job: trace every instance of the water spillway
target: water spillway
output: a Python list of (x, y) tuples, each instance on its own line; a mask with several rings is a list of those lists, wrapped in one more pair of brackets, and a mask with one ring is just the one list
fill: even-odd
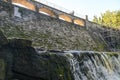
[[(58, 53), (54, 52), (56, 53), (53, 52), (52, 54), (50, 52), (51, 58), (52, 56), (52, 55), (56, 55), (60, 57), (64, 57), (66, 59), (67, 63), (67, 64), (71, 65), (67, 68), (70, 69), (71, 75), (69, 79), (74, 80), (120, 80), (120, 57), (119, 53), (106, 52), (102, 52), (86, 51), (65, 51), (60, 53), (56, 52)], [(65, 74), (64, 72), (66, 71), (63, 71), (63, 74), (60, 74), (63, 78), (59, 80), (69, 80), (65, 78)], [(60, 67), (65, 67), (63, 61), (63, 65)], [(63, 60), (57, 60), (59, 61), (58, 63), (62, 61)], [(71, 79), (72, 78), (74, 79)]]
[(70, 54), (70, 58), (68, 55), (68, 59), (70, 63), (71, 67), (71, 71), (74, 77), (74, 80), (120, 80), (120, 58), (119, 54), (114, 53), (94, 52), (79, 52), (75, 53), (68, 53)]

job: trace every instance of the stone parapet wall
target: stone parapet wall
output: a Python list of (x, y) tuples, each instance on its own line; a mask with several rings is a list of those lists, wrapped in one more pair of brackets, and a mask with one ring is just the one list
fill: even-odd
[[(42, 3), (38, 2), (34, 0), (11, 0), (11, 3), (11, 4), (16, 5), (18, 5), (25, 8), (36, 12), (43, 13), (44, 13), (52, 17), (53, 17), (64, 20), (65, 21), (79, 25), (84, 26), (85, 24), (85, 20), (79, 17), (75, 16), (74, 17), (74, 13), (68, 13), (55, 8)], [(10, 3), (10, 1), (7, 2), (9, 3)], [(4, 1), (6, 2), (7, 1), (3, 0)]]

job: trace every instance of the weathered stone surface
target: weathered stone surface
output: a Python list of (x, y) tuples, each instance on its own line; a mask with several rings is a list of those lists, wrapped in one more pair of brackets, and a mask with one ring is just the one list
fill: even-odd
[(32, 41), (23, 39), (9, 39), (9, 43), (11, 47), (17, 47), (21, 48), (26, 47), (30, 47), (32, 45)]
[(0, 46), (7, 44), (8, 42), (7, 38), (3, 35), (2, 31), (0, 29)]
[(5, 11), (0, 11), (0, 17), (4, 17), (8, 16), (8, 13)]
[(0, 80), (5, 80), (5, 71), (6, 73), (5, 68), (5, 61), (2, 59), (0, 59)]
[[(14, 47), (9, 45), (9, 42), (8, 45), (6, 45), (0, 48), (0, 65), (1, 63), (1, 59), (4, 58), (5, 62), (6, 68), (5, 68), (3, 62), (1, 67), (0, 68), (2, 72), (0, 72), (0, 78), (3, 80), (4, 76), (4, 72), (3, 71), (5, 70), (5, 80), (12, 80), (16, 79), (21, 80), (51, 80), (73, 80), (72, 74), (70, 70), (70, 65), (66, 57), (65, 57), (59, 54), (61, 53), (60, 51), (56, 52), (57, 51), (53, 50), (45, 52), (43, 50), (42, 54), (38, 52), (33, 48), (29, 46), (15, 45)], [(15, 42), (11, 43), (14, 44), (14, 43)], [(57, 54), (55, 53), (59, 53)]]
[(55, 80), (73, 80), (72, 77), (72, 75), (70, 71), (70, 67), (69, 63), (65, 57), (58, 54), (55, 54), (51, 52), (47, 52), (42, 54), (35, 54), (37, 53), (33, 50), (35, 49), (30, 48), (26, 48), (25, 50), (25, 48), (21, 50), (17, 50), (17, 52), (15, 52), (14, 64), (13, 69), (14, 74), (14, 78), (24, 80), (50, 80), (48, 79)]
[[(18, 21), (18, 22), (10, 20), (6, 20), (6, 25), (3, 21), (3, 27), (0, 27), (4, 32), (8, 38), (22, 38), (32, 40), (33, 44), (33, 46), (39, 47), (44, 49), (48, 49), (65, 50), (83, 50), (97, 50), (95, 49), (102, 50), (99, 48), (97, 48), (98, 44), (94, 42), (96, 40), (93, 40), (90, 34), (82, 27), (75, 25), (71, 24), (71, 26), (69, 23), (62, 21), (57, 20), (59, 19), (53, 19), (47, 16), (40, 14), (43, 16), (38, 16), (42, 18), (34, 20), (22, 22), (21, 21), (23, 20)], [(17, 18), (14, 19), (17, 20)], [(47, 19), (44, 19), (45, 18)], [(14, 24), (15, 23), (17, 24)], [(59, 23), (61, 24), (58, 24)]]
[[(5, 74), (5, 78), (4, 80), (11, 80), (12, 76), (12, 72), (13, 60), (13, 55), (12, 48), (10, 48), (8, 44), (5, 45), (0, 47), (0, 60), (2, 60), (2, 69), (3, 71), (1, 72)], [(2, 77), (3, 79), (4, 75), (2, 75)], [(5, 69), (5, 73), (3, 72)]]

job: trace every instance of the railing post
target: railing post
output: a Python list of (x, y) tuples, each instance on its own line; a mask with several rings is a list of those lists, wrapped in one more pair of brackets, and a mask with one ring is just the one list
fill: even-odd
[(35, 5), (35, 10), (38, 14), (39, 13), (39, 9), (37, 5)]
[(88, 20), (88, 15), (85, 15), (85, 19)]
[(12, 7), (12, 0), (7, 0), (7, 2), (9, 6), (9, 16), (12, 17), (13, 10)]
[(87, 14), (85, 17), (85, 26), (88, 31), (89, 26), (87, 25), (89, 25), (88, 16)]

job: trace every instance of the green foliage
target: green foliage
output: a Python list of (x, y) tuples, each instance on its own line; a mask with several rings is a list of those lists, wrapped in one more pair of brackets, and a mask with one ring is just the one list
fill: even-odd
[(120, 29), (120, 10), (118, 11), (107, 11), (104, 13), (102, 13), (100, 17), (94, 16), (93, 22), (97, 22), (96, 23), (104, 25), (110, 27), (118, 29)]

